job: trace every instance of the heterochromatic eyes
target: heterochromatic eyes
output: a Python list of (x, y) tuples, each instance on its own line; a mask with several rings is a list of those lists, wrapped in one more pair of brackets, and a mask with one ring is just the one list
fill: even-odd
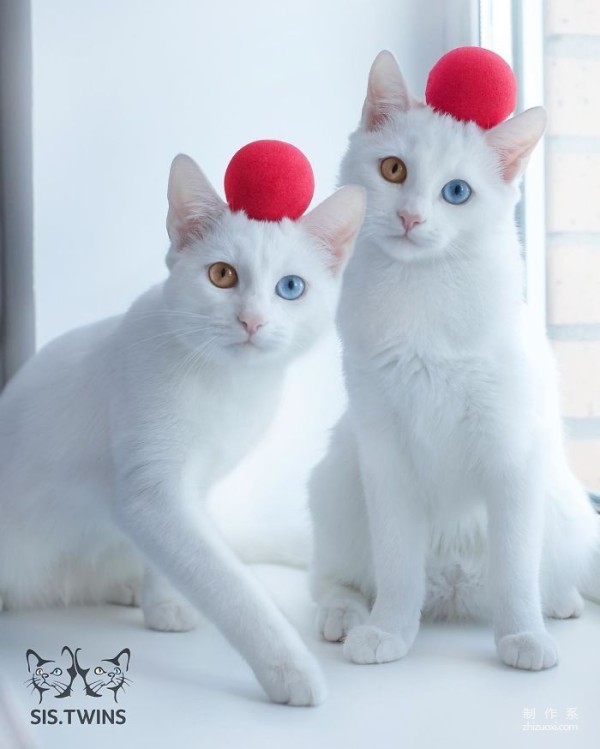
[[(208, 269), (208, 275), (211, 283), (219, 288), (227, 289), (236, 286), (238, 282), (238, 274), (234, 267), (227, 263), (223, 262), (215, 262)], [(275, 290), (277, 295), (286, 300), (294, 300), (299, 298), (304, 293), (306, 285), (304, 280), (300, 276), (294, 275), (288, 275), (281, 278), (276, 285)]]
[(104, 673), (105, 673), (105, 671), (102, 667), (98, 666), (94, 669), (94, 673), (97, 675), (100, 675)]
[(444, 200), (452, 204), (457, 205), (465, 203), (470, 197), (472, 193), (472, 190), (470, 186), (465, 180), (459, 179), (454, 179), (444, 185), (441, 193)]
[(300, 277), (296, 275), (289, 275), (281, 278), (276, 285), (275, 290), (277, 295), (286, 300), (294, 300), (299, 298), (304, 293), (305, 287), (305, 281)]
[(388, 181), (394, 183), (402, 183), (406, 180), (407, 174), (407, 168), (404, 162), (399, 157), (391, 156), (384, 159), (380, 162), (380, 171), (382, 176)]
[(216, 262), (211, 265), (208, 270), (209, 280), (217, 287), (225, 289), (234, 287), (238, 282), (238, 277), (237, 272), (234, 267), (224, 262)]

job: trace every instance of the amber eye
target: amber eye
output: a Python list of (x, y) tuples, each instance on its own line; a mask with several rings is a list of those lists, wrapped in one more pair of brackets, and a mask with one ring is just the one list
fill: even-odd
[(404, 182), (407, 176), (407, 169), (405, 163), (398, 157), (391, 156), (382, 160), (380, 164), (380, 171), (383, 177), (388, 181), (394, 183), (400, 183)]
[(208, 270), (209, 280), (216, 286), (220, 288), (230, 288), (236, 285), (238, 281), (238, 276), (234, 267), (224, 262), (218, 262), (211, 265)]
[(99, 666), (94, 669), (94, 673), (97, 675), (99, 675), (105, 673), (105, 670), (101, 667)]

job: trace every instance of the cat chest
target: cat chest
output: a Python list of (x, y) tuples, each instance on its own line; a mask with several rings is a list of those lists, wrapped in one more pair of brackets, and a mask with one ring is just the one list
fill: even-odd
[(460, 460), (481, 450), (486, 441), (494, 439), (502, 427), (503, 399), (502, 390), (488, 362), (476, 359), (441, 361), (428, 359), (415, 354), (408, 354), (387, 366), (381, 373), (381, 391), (386, 394), (388, 403), (395, 415), (403, 438), (410, 442), (415, 451), (424, 455), (446, 455), (451, 461)]
[(209, 456), (208, 463), (214, 463), (218, 473), (222, 467), (229, 468), (237, 462), (261, 440), (271, 421), (277, 408), (278, 398), (276, 394), (259, 387), (253, 387), (249, 384), (223, 383), (213, 383), (211, 387), (191, 387), (182, 391), (178, 400), (178, 406), (181, 421), (185, 428), (190, 442), (195, 452), (200, 451)]

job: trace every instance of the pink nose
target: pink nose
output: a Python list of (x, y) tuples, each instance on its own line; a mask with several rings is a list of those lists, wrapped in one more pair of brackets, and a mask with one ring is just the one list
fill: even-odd
[(406, 211), (398, 211), (398, 215), (403, 223), (404, 228), (407, 234), (416, 224), (424, 223), (424, 219), (418, 214), (413, 214)]
[(250, 317), (252, 316), (245, 317), (239, 316), (238, 319), (248, 334), (250, 336), (254, 335), (258, 329), (265, 325), (265, 320), (259, 317)]

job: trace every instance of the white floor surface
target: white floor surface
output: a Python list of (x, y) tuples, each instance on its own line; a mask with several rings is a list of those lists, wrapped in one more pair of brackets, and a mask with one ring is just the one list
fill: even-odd
[[(560, 645), (561, 661), (557, 668), (541, 673), (518, 672), (503, 666), (496, 658), (491, 631), (487, 627), (424, 624), (413, 649), (403, 661), (379, 666), (355, 666), (344, 661), (341, 646), (318, 641), (313, 631), (314, 611), (308, 595), (305, 572), (290, 569), (264, 566), (255, 570), (321, 661), (331, 690), (328, 702), (317, 708), (290, 708), (269, 704), (247, 665), (212, 626), (205, 624), (192, 633), (158, 633), (144, 629), (140, 610), (113, 606), (0, 614), (0, 666), (15, 709), (30, 740), (21, 745), (38, 749), (152, 749), (166, 747), (173, 749), (416, 749), (513, 749), (523, 747), (600, 747), (600, 606), (589, 603), (581, 620), (551, 621), (548, 626)], [(48, 659), (65, 645), (82, 648), (82, 657), (112, 657), (125, 646), (131, 648), (130, 687), (115, 706), (107, 696), (100, 700), (78, 695), (59, 701), (46, 694), (40, 707), (24, 683), (28, 676), (24, 653), (29, 647)], [(123, 725), (30, 725), (32, 709), (124, 708), (126, 721)], [(0, 724), (0, 749), (11, 749), (6, 721)]]

